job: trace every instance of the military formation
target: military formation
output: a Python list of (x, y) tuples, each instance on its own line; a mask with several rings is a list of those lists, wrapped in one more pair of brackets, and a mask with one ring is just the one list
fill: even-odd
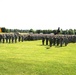
[(67, 46), (69, 42), (70, 43), (76, 43), (76, 35), (58, 35), (44, 34), (27, 34), (13, 33), (3, 33), (5, 34), (0, 34), (0, 43), (14, 43), (26, 41), (40, 40), (42, 40), (42, 45), (49, 45), (50, 47), (54, 46), (58, 46), (62, 47), (63, 46)]
[(43, 35), (35, 34), (26, 34), (14, 33), (2, 33), (4, 34), (0, 34), (0, 43), (15, 43), (20, 42), (27, 41), (40, 40), (42, 36)]
[(62, 47), (63, 46), (67, 46), (69, 42), (70, 43), (76, 43), (76, 35), (54, 35), (52, 36), (48, 36), (42, 37), (42, 45), (49, 45), (50, 47), (54, 46), (58, 46)]
[(6, 33), (8, 34), (0, 34), (0, 43), (16, 43), (22, 41), (23, 43), (24, 39), (24, 36), (16, 33), (8, 33), (10, 34)]

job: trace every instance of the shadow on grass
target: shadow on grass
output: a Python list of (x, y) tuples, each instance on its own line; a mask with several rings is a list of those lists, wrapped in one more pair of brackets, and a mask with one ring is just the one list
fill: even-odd
[(36, 46), (47, 46), (45, 45), (39, 44)]

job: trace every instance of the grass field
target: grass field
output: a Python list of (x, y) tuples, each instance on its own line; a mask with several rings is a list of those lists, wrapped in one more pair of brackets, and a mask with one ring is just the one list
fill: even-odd
[(7, 43), (3, 44), (1, 42), (0, 47), (0, 75), (76, 75), (76, 43), (74, 44), (68, 44), (68, 46), (64, 47), (56, 47), (54, 46), (48, 49), (47, 50), (48, 46), (41, 46), (41, 41), (24, 41), (26, 42), (22, 42), (11, 44), (5, 44)]

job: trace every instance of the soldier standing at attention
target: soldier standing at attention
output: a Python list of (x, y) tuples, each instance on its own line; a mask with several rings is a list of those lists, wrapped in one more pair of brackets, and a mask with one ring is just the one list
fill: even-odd
[(48, 45), (49, 38), (47, 36), (46, 39), (46, 45)]
[(45, 39), (46, 38), (42, 37), (42, 45), (44, 45)]

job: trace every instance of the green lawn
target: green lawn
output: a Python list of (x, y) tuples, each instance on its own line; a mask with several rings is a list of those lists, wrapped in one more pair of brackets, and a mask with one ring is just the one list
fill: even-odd
[(6, 43), (4, 44), (0, 43), (0, 75), (76, 75), (76, 43), (74, 44), (68, 44), (68, 46), (64, 47), (56, 47), (54, 46), (48, 49), (46, 48), (49, 46), (41, 46), (41, 41), (24, 41), (26, 42), (22, 42), (11, 44), (6, 44)]

